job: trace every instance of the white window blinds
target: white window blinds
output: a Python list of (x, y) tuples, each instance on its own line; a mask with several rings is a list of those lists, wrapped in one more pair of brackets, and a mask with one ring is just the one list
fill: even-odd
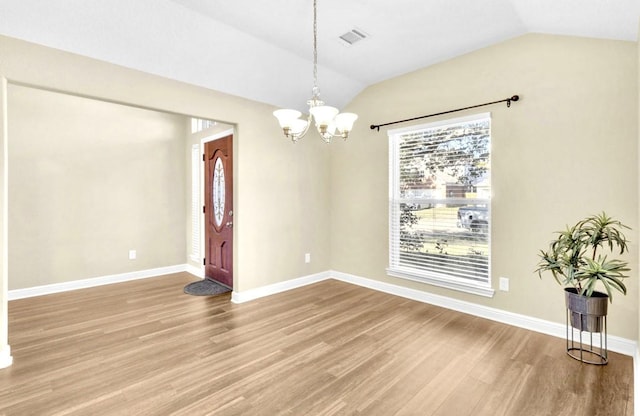
[(390, 275), (408, 278), (455, 289), (488, 296), (492, 295), (490, 276), (490, 198), (491, 194), (490, 145), (490, 114), (484, 114), (390, 131), (390, 258), (388, 271)]
[(200, 245), (200, 218), (201, 214), (200, 193), (200, 167), (201, 161), (200, 146), (197, 144), (192, 145), (191, 158), (191, 182), (192, 186), (191, 191), (191, 259), (194, 261), (201, 262)]

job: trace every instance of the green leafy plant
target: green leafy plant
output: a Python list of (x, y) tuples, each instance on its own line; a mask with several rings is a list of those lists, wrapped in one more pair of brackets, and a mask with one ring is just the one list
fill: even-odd
[(614, 289), (626, 295), (627, 289), (622, 280), (629, 277), (626, 273), (630, 271), (627, 262), (617, 259), (608, 259), (602, 251), (608, 249), (609, 254), (619, 250), (620, 255), (628, 250), (628, 242), (622, 230), (631, 228), (603, 213), (590, 216), (563, 231), (559, 232), (558, 238), (551, 242), (548, 251), (541, 250), (539, 254), (541, 259), (537, 266), (536, 271), (541, 278), (543, 272), (549, 271), (560, 285), (575, 287), (580, 295), (591, 296), (595, 289), (598, 282), (604, 287), (611, 302)]

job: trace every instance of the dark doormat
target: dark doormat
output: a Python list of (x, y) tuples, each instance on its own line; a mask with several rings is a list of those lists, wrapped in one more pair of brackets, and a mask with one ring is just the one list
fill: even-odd
[(203, 279), (203, 280), (194, 282), (187, 284), (184, 288), (184, 293), (191, 295), (198, 296), (210, 296), (217, 295), (232, 291), (229, 288), (209, 279)]

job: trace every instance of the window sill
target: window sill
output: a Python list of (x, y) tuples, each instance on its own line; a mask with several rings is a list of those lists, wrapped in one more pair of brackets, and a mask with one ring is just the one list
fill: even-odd
[(472, 294), (480, 296), (492, 298), (495, 292), (490, 285), (486, 285), (478, 282), (477, 284), (460, 279), (450, 278), (441, 278), (434, 274), (420, 273), (407, 269), (393, 268), (387, 268), (387, 275), (400, 278), (428, 284), (449, 289)]

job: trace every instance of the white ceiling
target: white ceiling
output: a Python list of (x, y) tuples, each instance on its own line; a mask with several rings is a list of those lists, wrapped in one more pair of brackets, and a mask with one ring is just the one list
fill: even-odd
[[(27, 0), (0, 0), (0, 34), (18, 38), (274, 105), (305, 110), (312, 83), (312, 0)], [(322, 97), (329, 104), (342, 107), (366, 86), (487, 46), (527, 33), (535, 32), (632, 41), (637, 41), (640, 18), (640, 0), (318, 0), (319, 85)], [(370, 37), (350, 47), (344, 47), (337, 37), (354, 28), (365, 31)]]

